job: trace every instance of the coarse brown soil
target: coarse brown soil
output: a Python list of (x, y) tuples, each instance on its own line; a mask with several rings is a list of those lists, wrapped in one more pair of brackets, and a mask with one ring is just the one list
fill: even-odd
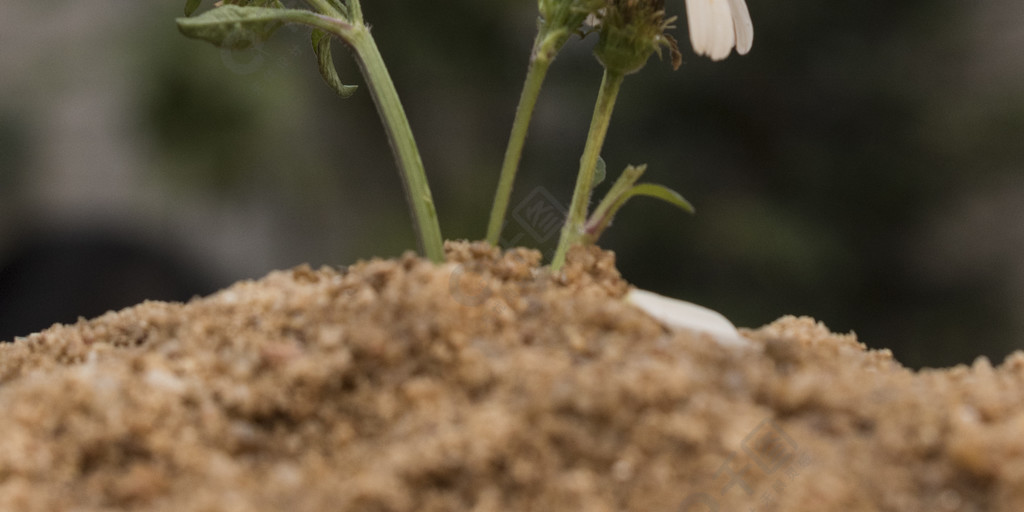
[(908, 371), (886, 352), (866, 350), (852, 335), (836, 335), (810, 319), (789, 317), (745, 334), (752, 348), (724, 348), (709, 339), (671, 331), (621, 299), (628, 288), (615, 268), (611, 252), (575, 249), (564, 275), (554, 277), (539, 267), (540, 254), (525, 250), (499, 251), (482, 244), (449, 243), (447, 264), (436, 265), (414, 257), (360, 262), (344, 270), (299, 268), (243, 283), (185, 305), (150, 302), (70, 326), (57, 326), (0, 347), (0, 506), (3, 511), (674, 511), (1024, 511), (1024, 354), (1016, 353), (995, 369), (985, 360), (947, 370)]

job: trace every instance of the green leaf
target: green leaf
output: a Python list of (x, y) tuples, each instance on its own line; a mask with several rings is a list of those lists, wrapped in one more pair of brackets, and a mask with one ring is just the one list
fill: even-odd
[(186, 16), (191, 16), (201, 4), (201, 0), (187, 0), (184, 12)]
[(622, 200), (624, 202), (630, 198), (638, 195), (651, 197), (660, 199), (676, 206), (689, 213), (695, 213), (695, 210), (691, 203), (676, 192), (662, 185), (649, 183), (643, 183), (633, 186)]
[(598, 156), (597, 165), (596, 163), (595, 171), (592, 188), (595, 188), (599, 185), (606, 179), (607, 173), (607, 167), (605, 162), (602, 157)]
[(583, 238), (585, 243), (596, 243), (605, 230), (609, 227), (620, 209), (634, 196), (646, 196), (660, 199), (676, 206), (690, 213), (695, 213), (693, 206), (678, 193), (662, 185), (647, 183), (634, 185), (647, 168), (644, 164), (640, 166), (629, 166), (616, 181), (594, 211), (585, 225), (585, 234)]
[(231, 5), (223, 5), (192, 18), (180, 18), (176, 19), (179, 30), (188, 37), (204, 40), (222, 48), (245, 49), (266, 40), (289, 19), (289, 10), (275, 8)]
[(327, 83), (337, 94), (343, 98), (348, 98), (352, 96), (358, 87), (354, 85), (345, 85), (341, 81), (334, 64), (331, 51), (331, 46), (332, 38), (330, 34), (320, 29), (314, 29), (312, 32), (312, 44), (314, 51), (317, 55), (319, 70), (322, 76)]
[(584, 239), (585, 243), (595, 243), (602, 233), (611, 223), (618, 211), (626, 201), (634, 184), (646, 170), (646, 165), (635, 166), (629, 165), (612, 185), (591, 215), (585, 225), (585, 234)]
[(278, 0), (222, 0), (221, 4), (244, 6), (267, 7), (284, 8), (284, 5)]

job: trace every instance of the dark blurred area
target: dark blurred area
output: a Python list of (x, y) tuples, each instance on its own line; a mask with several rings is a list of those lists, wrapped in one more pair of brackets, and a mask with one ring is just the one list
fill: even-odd
[(7, 340), (48, 327), (54, 323), (74, 323), (79, 317), (92, 318), (112, 309), (127, 307), (148, 300), (185, 301), (198, 294), (208, 294), (216, 291), (210, 278), (197, 269), (159, 249), (160, 244), (120, 238), (103, 233), (77, 232), (17, 241), (16, 248), (0, 265), (0, 324), (3, 328), (0, 338)]
[[(603, 154), (612, 180), (628, 164), (649, 164), (645, 180), (669, 185), (697, 206), (694, 218), (656, 201), (636, 200), (625, 207), (601, 244), (617, 253), (621, 273), (637, 286), (713, 307), (741, 326), (757, 327), (785, 314), (809, 315), (876, 348), (890, 348), (906, 366), (949, 366), (985, 355), (997, 362), (1024, 343), (1024, 15), (1018, 0), (774, 2), (747, 0), (756, 31), (752, 52), (716, 63), (695, 56), (684, 43), (684, 66), (675, 72), (655, 59), (624, 84)], [(372, 256), (392, 257), (416, 246), (398, 176), (367, 90), (343, 102), (320, 82), (305, 29), (283, 28), (270, 43), (246, 51), (228, 52), (180, 36), (173, 25), (185, 2), (153, 6), (121, 0), (95, 5), (15, 0), (0, 5), (0, 305), (0, 340), (133, 304), (143, 298), (179, 300), (300, 263), (341, 265)], [(363, 0), (365, 10), (418, 138), (446, 237), (481, 239), (535, 29), (535, 2), (528, 0), (421, 2)], [(551, 254), (557, 233), (515, 207), (542, 201), (554, 212), (568, 204), (602, 69), (590, 55), (591, 40), (572, 40), (553, 66), (534, 117), (504, 236), (505, 243), (537, 247)], [(346, 51), (335, 53), (343, 81), (363, 83)], [(667, 2), (669, 12), (684, 16), (683, 0)], [(686, 43), (685, 18), (674, 34)]]

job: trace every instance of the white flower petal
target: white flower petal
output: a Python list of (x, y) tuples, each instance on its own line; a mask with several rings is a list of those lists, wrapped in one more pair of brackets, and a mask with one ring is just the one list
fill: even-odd
[(752, 46), (753, 38), (754, 34), (752, 21), (745, 0), (729, 0), (735, 32), (736, 46), (737, 53), (741, 55), (748, 53)]
[(719, 313), (699, 305), (663, 296), (647, 291), (631, 287), (625, 299), (665, 325), (674, 329), (682, 329), (709, 336), (721, 345), (730, 347), (749, 346), (752, 344), (740, 335), (735, 327), (729, 320)]
[(696, 53), (709, 56), (713, 60), (721, 60), (727, 57), (735, 44), (736, 31), (733, 21), (730, 0), (686, 0), (687, 19), (691, 42)]

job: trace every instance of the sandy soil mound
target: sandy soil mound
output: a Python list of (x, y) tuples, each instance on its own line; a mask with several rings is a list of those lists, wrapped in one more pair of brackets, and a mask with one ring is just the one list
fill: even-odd
[(915, 373), (898, 365), (886, 351), (868, 351), (850, 335), (836, 335), (809, 319), (786, 318), (747, 334), (754, 348), (725, 349), (708, 340), (670, 331), (620, 299), (629, 286), (618, 275), (610, 252), (576, 250), (564, 276), (552, 277), (538, 268), (539, 253), (459, 243), (448, 245), (450, 263), (438, 266), (413, 257), (362, 262), (343, 270), (299, 268), (243, 283), (187, 304), (147, 303), (72, 326), (57, 326), (0, 348), (0, 510), (41, 511), (153, 510), (158, 511), (679, 511), (744, 510), (797, 512), (831, 510), (1024, 511), (1024, 354), (1016, 353), (996, 369), (980, 358), (973, 366)]

